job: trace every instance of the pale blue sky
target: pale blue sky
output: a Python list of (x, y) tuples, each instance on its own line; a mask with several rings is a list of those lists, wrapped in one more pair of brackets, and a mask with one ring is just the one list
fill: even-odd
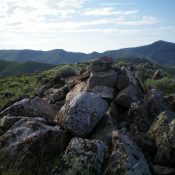
[(88, 52), (97, 51), (101, 52), (107, 50), (138, 46), (152, 43), (157, 40), (163, 40), (173, 42), (175, 42), (175, 0), (24, 0), (0, 0), (0, 49), (31, 49), (40, 50), (63, 49), (70, 51)]

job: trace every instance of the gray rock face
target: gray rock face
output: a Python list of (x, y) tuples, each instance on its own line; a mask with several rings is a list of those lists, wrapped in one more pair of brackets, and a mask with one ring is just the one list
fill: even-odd
[(108, 170), (106, 174), (113, 175), (113, 174), (128, 175), (151, 175), (150, 171), (144, 156), (139, 148), (129, 137), (129, 136), (126, 132), (121, 130), (122, 131), (114, 131), (113, 134), (112, 139), (113, 137), (113, 149), (107, 168)]
[(58, 89), (56, 89), (52, 88), (45, 92), (46, 98), (53, 103), (57, 102), (58, 101), (63, 100), (65, 98), (68, 91), (68, 87), (67, 86), (63, 86), (65, 87), (62, 87)]
[(14, 104), (3, 111), (0, 114), (1, 117), (10, 114), (16, 116), (34, 117), (40, 117), (44, 118), (48, 120), (53, 120), (56, 114), (56, 112), (52, 107), (51, 105), (46, 102), (42, 99), (38, 97), (34, 97), (36, 98), (24, 99)]
[(77, 77), (78, 76), (73, 76), (65, 78), (65, 82), (68, 88), (70, 89), (75, 86), (75, 85), (79, 83), (79, 81)]
[(78, 94), (72, 99), (64, 105), (56, 116), (56, 121), (63, 127), (69, 130), (76, 136), (82, 136), (90, 134), (93, 129), (100, 120), (105, 113), (106, 109), (105, 101), (95, 94), (93, 93), (83, 92)]
[(114, 88), (110, 88), (105, 86), (95, 86), (93, 90), (91, 91), (94, 93), (103, 98), (108, 100), (112, 100), (114, 95)]
[(86, 82), (82, 82), (78, 84), (73, 88), (72, 88), (66, 96), (66, 101), (70, 101), (73, 97), (81, 92), (86, 92), (87, 90), (87, 83)]
[(102, 56), (99, 60), (95, 60), (91, 61), (91, 63), (89, 67), (89, 70), (95, 72), (101, 71), (105, 71), (110, 69), (114, 61), (111, 57), (104, 56), (103, 58)]
[(124, 89), (125, 88), (131, 84), (135, 85), (136, 87), (138, 86), (137, 81), (134, 77), (130, 70), (129, 71), (126, 67), (122, 67), (120, 74), (118, 76), (116, 87), (120, 90)]
[(149, 96), (146, 97), (142, 100), (138, 102), (133, 102), (130, 107), (129, 112), (129, 121), (127, 121), (131, 124), (135, 124), (138, 129), (138, 130), (146, 133), (150, 127), (154, 120), (157, 115), (158, 115), (167, 108), (168, 104), (164, 97), (163, 97), (159, 91), (155, 90), (151, 90)]
[(73, 171), (76, 174), (83, 174), (81, 175), (90, 174), (95, 174), (100, 175), (102, 171), (102, 165), (105, 155), (106, 148), (105, 144), (101, 141), (97, 140), (92, 140), (77, 138), (73, 138), (69, 144), (64, 155), (63, 156), (61, 161), (62, 163), (63, 164), (59, 166), (62, 170), (61, 169), (60, 174), (72, 174)]
[(33, 174), (48, 174), (52, 167), (52, 163), (50, 164), (48, 163), (54, 161), (57, 156), (65, 149), (69, 140), (69, 137), (64, 130), (63, 130), (58, 126), (48, 126), (46, 120), (42, 118), (24, 118), (14, 124), (13, 127), (0, 137), (0, 159), (2, 163), (1, 166), (5, 169), (7, 174), (8, 167), (11, 167), (10, 171), (15, 170), (21, 173), (19, 174), (24, 174), (28, 175), (32, 173)]
[(96, 72), (91, 72), (89, 80), (89, 85), (93, 87), (97, 86), (101, 86), (114, 87), (115, 84), (117, 79), (117, 73), (113, 70), (108, 70), (110, 71)]
[(134, 86), (132, 85), (130, 85), (124, 89), (118, 93), (118, 94), (115, 99), (115, 102), (120, 105), (124, 107), (129, 108), (131, 103), (134, 102), (139, 101), (142, 97), (143, 99), (143, 95), (139, 89), (138, 89)]
[(4, 117), (0, 119), (0, 127), (5, 131), (6, 131), (12, 127), (14, 123), (18, 121), (22, 118), (24, 117), (20, 117), (19, 115), (19, 117), (7, 115), (8, 116), (4, 116)]
[(155, 158), (155, 161), (162, 164), (166, 165), (169, 164), (174, 165), (175, 163), (175, 159), (174, 155), (175, 149), (175, 113), (170, 111), (164, 111), (166, 112), (162, 112), (155, 120), (148, 132), (148, 136), (156, 142), (157, 150), (158, 148), (157, 154)]

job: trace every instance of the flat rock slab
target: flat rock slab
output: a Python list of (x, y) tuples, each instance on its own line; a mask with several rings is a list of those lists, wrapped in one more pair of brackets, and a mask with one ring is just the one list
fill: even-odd
[(109, 160), (106, 172), (106, 174), (112, 175), (116, 174), (125, 175), (151, 175), (148, 165), (143, 154), (137, 145), (130, 139), (129, 135), (126, 131), (122, 130), (118, 131), (114, 131), (112, 136), (113, 140), (113, 150)]
[(83, 92), (78, 94), (69, 101), (65, 103), (65, 104), (58, 113), (55, 120), (56, 121), (63, 127), (67, 129), (73, 134), (76, 136), (84, 136), (90, 134), (96, 125), (100, 120), (105, 113), (106, 111), (106, 105), (104, 100), (95, 94), (87, 92)]
[(53, 120), (56, 114), (56, 112), (52, 106), (42, 99), (38, 97), (34, 97), (36, 98), (30, 98), (24, 99), (18, 102), (7, 108), (3, 111), (0, 114), (1, 118), (2, 117), (9, 114), (16, 116), (34, 117), (40, 117), (44, 118), (48, 120)]
[(63, 174), (72, 174), (73, 171), (76, 174), (80, 174), (84, 175), (89, 174), (95, 174), (100, 175), (102, 171), (102, 164), (104, 160), (106, 148), (105, 144), (101, 141), (97, 140), (92, 140), (77, 138), (73, 138), (69, 144), (64, 155), (63, 156), (61, 160), (62, 165), (59, 165), (60, 169), (63, 169), (58, 173)]
[(89, 85), (93, 87), (97, 86), (101, 86), (114, 87), (117, 79), (117, 73), (113, 70), (108, 70), (110, 71), (93, 72), (91, 72), (89, 80)]
[(104, 86), (95, 86), (93, 90), (91, 91), (94, 93), (103, 98), (107, 100), (112, 100), (114, 95), (114, 88), (112, 88)]

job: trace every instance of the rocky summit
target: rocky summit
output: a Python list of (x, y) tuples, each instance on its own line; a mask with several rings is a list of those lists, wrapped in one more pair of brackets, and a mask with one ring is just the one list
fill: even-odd
[[(163, 96), (159, 90), (152, 86), (146, 90), (144, 84), (145, 79), (143, 78), (145, 74), (144, 69), (134, 65), (126, 65), (117, 70), (114, 66), (114, 60), (110, 57), (105, 56), (91, 62), (86, 69), (82, 69), (77, 75), (63, 76), (58, 75), (54, 77), (52, 83), (44, 88), (39, 88), (37, 93), (32, 97), (27, 97), (7, 106), (0, 113), (0, 175), (152, 175), (175, 175), (175, 95)], [(165, 75), (158, 69), (152, 76), (152, 80), (158, 80)]]

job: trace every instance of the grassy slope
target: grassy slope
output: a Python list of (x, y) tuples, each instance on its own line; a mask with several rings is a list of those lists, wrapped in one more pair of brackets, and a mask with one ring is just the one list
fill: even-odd
[(33, 62), (24, 62), (20, 63), (14, 62), (4, 61), (0, 60), (0, 77), (9, 76), (11, 76), (21, 74), (28, 73), (39, 72), (50, 69), (55, 66), (52, 65), (43, 63)]
[(50, 80), (54, 77), (59, 73), (66, 73), (73, 69), (74, 70), (78, 72), (81, 69), (86, 67), (86, 64), (74, 64), (72, 65), (63, 65), (55, 67), (47, 71), (42, 72), (38, 73), (34, 73), (30, 75), (28, 75), (12, 76), (8, 77), (0, 78), (0, 108), (7, 104), (9, 102), (13, 100), (15, 100), (24, 95), (33, 96), (38, 87), (42, 85), (42, 81), (37, 80), (41, 77), (44, 77), (44, 79)]
[[(35, 92), (36, 89), (44, 83), (44, 80), (50, 81), (53, 77), (59, 73), (66, 73), (72, 70), (73, 69), (78, 72), (80, 69), (88, 67), (87, 66), (87, 64), (73, 64), (71, 65), (62, 65), (58, 66), (46, 71), (38, 73), (34, 73), (30, 75), (26, 75), (14, 76), (4, 78), (0, 78), (0, 108), (12, 100), (15, 100), (24, 95), (33, 96)], [(137, 59), (136, 57), (134, 63), (133, 61), (134, 59), (123, 58), (119, 60), (113, 65), (116, 67), (121, 68), (121, 66), (131, 64), (145, 64), (146, 68), (146, 70), (145, 74), (148, 74), (147, 78), (151, 78), (155, 70), (159, 69), (157, 68), (162, 68), (161, 66), (153, 64), (151, 62), (144, 59)], [(175, 69), (163, 68), (164, 69), (165, 69), (166, 74), (171, 76), (170, 73), (175, 73)], [(147, 82), (148, 86), (150, 83), (155, 84), (159, 87), (155, 82), (151, 81), (152, 82)], [(43, 77), (43, 82), (38, 80), (42, 77)], [(165, 88), (161, 89), (164, 90), (164, 89)]]

